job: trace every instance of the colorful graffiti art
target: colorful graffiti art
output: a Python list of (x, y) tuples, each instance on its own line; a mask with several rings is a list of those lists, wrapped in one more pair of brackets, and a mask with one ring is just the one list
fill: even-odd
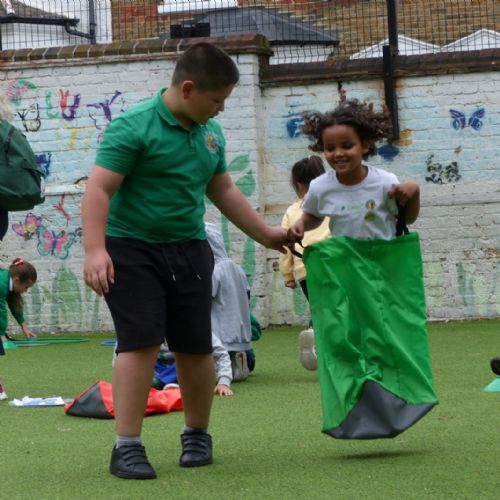
[(456, 130), (464, 129), (465, 127), (469, 126), (477, 131), (482, 128), (483, 124), (482, 118), (484, 118), (485, 112), (485, 108), (479, 108), (474, 111), (468, 119), (464, 113), (460, 111), (452, 109), (449, 110), (452, 118), (452, 127)]
[(24, 238), (24, 240), (28, 240), (32, 238), (37, 234), (38, 230), (42, 223), (42, 219), (30, 212), (26, 215), (24, 223), (16, 223), (12, 224), (12, 228), (15, 233), (20, 236)]
[(38, 230), (38, 242), (37, 249), (40, 255), (45, 256), (54, 256), (60, 259), (66, 259), (69, 255), (69, 250), (73, 244), (76, 238), (75, 233), (62, 230), (58, 232), (49, 229), (41, 225)]
[(50, 169), (52, 158), (52, 153), (49, 151), (43, 151), (45, 152), (37, 153), (36, 156), (36, 160), (37, 164), (41, 166), (44, 170), (45, 172), (44, 177), (47, 178), (50, 174)]
[[(12, 224), (12, 228), (15, 233), (26, 240), (30, 240), (37, 236), (37, 244), (36, 249), (41, 256), (51, 256), (63, 260), (68, 258), (69, 254), (69, 250), (78, 238), (77, 231), (81, 228), (78, 228), (74, 231), (68, 231), (68, 227), (71, 220), (71, 216), (64, 207), (65, 195), (63, 194), (57, 204), (56, 203), (53, 207), (60, 218), (61, 214), (64, 220), (63, 224), (54, 227), (53, 219), (45, 215), (37, 216), (31, 212), (26, 215), (24, 222), (21, 222)], [(53, 227), (48, 227), (51, 223)]]

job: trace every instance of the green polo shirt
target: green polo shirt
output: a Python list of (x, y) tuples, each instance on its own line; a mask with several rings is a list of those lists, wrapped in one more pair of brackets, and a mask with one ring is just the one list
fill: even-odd
[(107, 128), (95, 162), (102, 167), (125, 176), (124, 181), (111, 200), (106, 232), (110, 236), (132, 238), (154, 243), (185, 241), (195, 239), (205, 239), (204, 221), (205, 207), (204, 197), (207, 185), (214, 175), (224, 173), (227, 168), (225, 157), (225, 141), (219, 124), (211, 119), (206, 125), (194, 124), (191, 130), (185, 129), (171, 113), (161, 96), (166, 89), (162, 89), (155, 97), (127, 111), (114, 119)]

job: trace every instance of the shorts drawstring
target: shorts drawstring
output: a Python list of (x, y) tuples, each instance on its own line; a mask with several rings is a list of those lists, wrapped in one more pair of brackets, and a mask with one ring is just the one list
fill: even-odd
[(173, 281), (176, 281), (176, 279), (174, 271), (170, 261), (168, 257), (168, 254), (165, 250), (164, 246), (162, 246), (162, 253), (168, 268), (168, 270), (170, 273)]
[(182, 244), (180, 247), (182, 250), (182, 252), (187, 261), (196, 277), (200, 282), (202, 279), (193, 263), (190, 258), (187, 252), (184, 251), (184, 247)]
[[(198, 272), (194, 264), (185, 250), (184, 245), (179, 245), (179, 249), (183, 256), (186, 260), (194, 274), (199, 281), (202, 281), (202, 278)], [(164, 247), (162, 247), (162, 253), (164, 258), (167, 265), (168, 270), (171, 276), (173, 281), (176, 281), (176, 278), (174, 270), (168, 257), (168, 252), (166, 252)]]

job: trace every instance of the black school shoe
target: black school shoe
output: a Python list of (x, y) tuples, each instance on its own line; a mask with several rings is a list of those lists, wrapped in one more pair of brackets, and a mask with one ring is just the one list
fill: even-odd
[(182, 433), (181, 436), (182, 453), (178, 464), (182, 467), (195, 467), (207, 465), (212, 463), (212, 440), (210, 434), (198, 432)]
[(493, 358), (490, 362), (490, 367), (494, 374), (499, 375), (500, 375), (500, 358)]
[(136, 444), (113, 447), (110, 464), (110, 472), (115, 476), (126, 479), (154, 479), (157, 477), (155, 472), (148, 460), (146, 456), (144, 445)]

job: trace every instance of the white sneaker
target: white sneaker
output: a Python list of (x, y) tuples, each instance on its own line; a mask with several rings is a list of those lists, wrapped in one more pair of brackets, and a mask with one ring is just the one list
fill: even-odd
[(179, 384), (175, 383), (169, 383), (165, 385), (162, 390), (167, 390), (173, 388), (180, 388)]
[(231, 363), (233, 375), (233, 382), (243, 381), (247, 379), (250, 373), (248, 366), (246, 354), (243, 350), (239, 352), (230, 352)]
[(299, 360), (301, 364), (305, 369), (313, 371), (317, 369), (317, 356), (314, 338), (314, 332), (312, 328), (310, 328), (299, 333)]
[(6, 393), (2, 390), (1, 392), (0, 390), (0, 400), (4, 400), (8, 399), (8, 397)]

